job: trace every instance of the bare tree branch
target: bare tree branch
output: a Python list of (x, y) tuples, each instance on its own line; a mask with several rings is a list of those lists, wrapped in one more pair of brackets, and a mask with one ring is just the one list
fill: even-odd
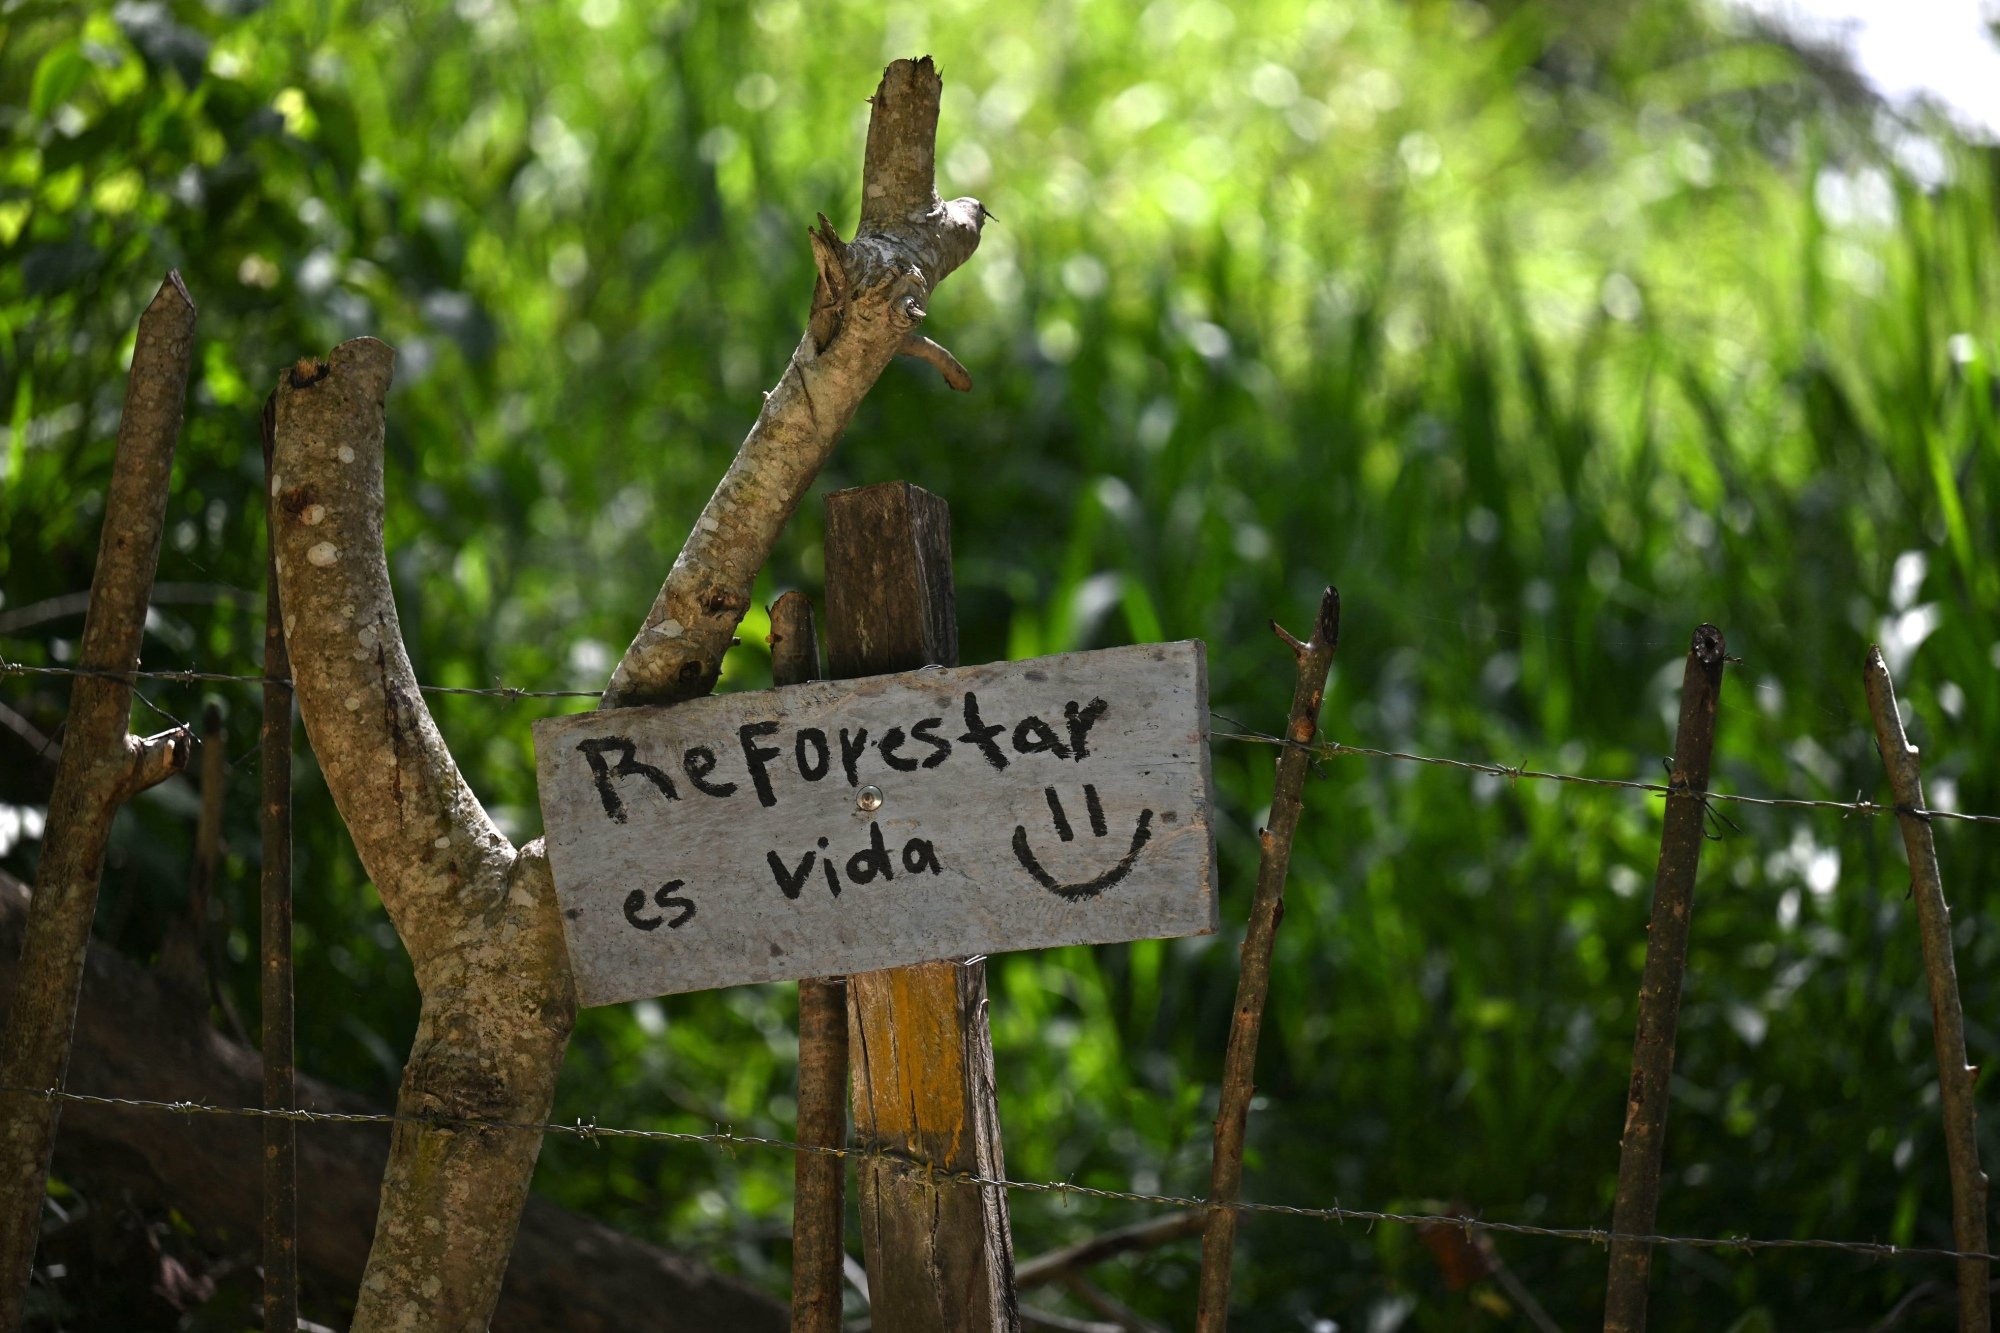
[(1338, 646), (1341, 602), (1336, 588), (1325, 588), (1310, 640), (1302, 642), (1273, 621), (1269, 627), (1294, 655), (1296, 675), (1286, 734), (1289, 744), (1279, 753), (1268, 827), (1261, 831), (1258, 877), (1240, 958), (1239, 978), (1216, 1117), (1208, 1212), (1205, 1218), (1196, 1320), (1198, 1333), (1221, 1333), (1227, 1326), (1237, 1211), (1226, 1206), (1239, 1198), (1248, 1114), (1254, 1090), (1255, 1063), (1268, 991), (1276, 931), (1282, 920), (1290, 853), (1299, 820), (1326, 684)]
[(913, 331), (906, 338), (900, 351), (902, 355), (933, 365), (954, 391), (967, 392), (973, 387), (970, 374), (947, 349), (925, 336)]
[(862, 399), (925, 317), (927, 304), (940, 282), (974, 253), (987, 213), (976, 198), (940, 202), (934, 188), (935, 139), (941, 82), (929, 57), (889, 65), (874, 97), (864, 174), (862, 220), (855, 240), (843, 244), (822, 215), (810, 237), (819, 274), (807, 330), (727, 472), (692, 530), (643, 625), (611, 677), (603, 707), (672, 702), (708, 693), (749, 599), (753, 581), (798, 502), (819, 472)]
[(1182, 1210), (1094, 1236), (1021, 1262), (1015, 1269), (1016, 1289), (1024, 1290), (1041, 1284), (1063, 1280), (1120, 1254), (1150, 1249), (1202, 1233), (1204, 1214)]
[[(1957, 980), (1949, 906), (1944, 892), (1934, 838), (1927, 817), (1910, 812), (1925, 808), (1918, 751), (1907, 739), (1889, 672), (1879, 649), (1871, 647), (1864, 669), (1865, 687), (1881, 756), (1891, 784), (1908, 861), (1932, 1014), (1953, 1209), (1953, 1242), (1961, 1251), (1986, 1251), (1988, 1179), (1980, 1168), (1974, 1092), (1978, 1071), (1968, 1064), (1963, 1007)], [(1959, 1333), (1986, 1333), (1991, 1324), (1990, 1272), (1986, 1261), (1967, 1259), (1958, 1261)]]
[(127, 736), (128, 768), (116, 792), (119, 804), (183, 771), (192, 752), (193, 738), (189, 730), (177, 728), (142, 738)]
[[(86, 614), (92, 595), (86, 590), (60, 595), (0, 613), (0, 635), (11, 635), (47, 621)], [(255, 600), (252, 594), (224, 584), (160, 582), (153, 585), (149, 601), (151, 607), (180, 604), (251, 606)]]
[[(101, 865), (113, 817), (124, 800), (184, 767), (192, 742), (185, 730), (139, 740), (128, 735), (132, 693), (129, 680), (86, 674), (75, 680), (13, 1000), (0, 1050), (0, 1079), (11, 1086), (44, 1089), (65, 1080), (83, 965), (96, 904)], [(139, 323), (79, 658), (80, 667), (97, 672), (127, 672), (136, 669), (158, 554), (194, 339), (195, 307), (177, 273), (169, 273)], [(54, 1102), (14, 1096), (0, 1103), (0, 1327), (17, 1327), (32, 1264), (57, 1116)]]
[(61, 748), (55, 739), (45, 734), (26, 717), (3, 704), (0, 704), (0, 727), (12, 733), (34, 753), (38, 765), (46, 771), (44, 775), (51, 779), (59, 764)]

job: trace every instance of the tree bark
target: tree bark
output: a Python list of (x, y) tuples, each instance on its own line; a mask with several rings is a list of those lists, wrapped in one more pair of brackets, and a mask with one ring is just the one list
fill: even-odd
[[(305, 728), (362, 860), (412, 958), (423, 1005), (398, 1104), (409, 1117), (537, 1122), (546, 1119), (576, 1006), (546, 855), (539, 840), (517, 850), (499, 833), (459, 772), (419, 694), (400, 633), (382, 546), (384, 405), (394, 353), (365, 337), (288, 370), (278, 385), (272, 506), (283, 617)], [(613, 675), (603, 706), (679, 701), (708, 691), (774, 540), (868, 389), (921, 323), (930, 292), (975, 249), (985, 214), (975, 199), (939, 203), (932, 184), (939, 81), (928, 59), (892, 64), (876, 93), (858, 237), (843, 245), (823, 218), (811, 238), (819, 275), (806, 335), (680, 553), (643, 627)], [(381, 1212), (353, 1328), (484, 1330), (491, 1315), (540, 1144), (539, 1133), (440, 1125), (397, 1127), (383, 1184)]]
[[(538, 1198), (530, 1197), (492, 1326), (508, 1333), (702, 1333), (718, 1329), (779, 1333), (787, 1326), (782, 1305), (747, 1284)], [(128, 1191), (148, 1211), (178, 1210), (207, 1244), (238, 1252), (251, 1250), (261, 1220), (261, 1120), (208, 1115), (178, 1116), (156, 1110), (73, 1103), (65, 1112), (56, 1165), (63, 1177), (85, 1191)], [(210, 1027), (202, 998), (101, 943), (90, 945), (78, 1012), (70, 1088), (78, 1093), (231, 1106), (256, 1106), (263, 1083), (259, 1053)], [(302, 1125), (299, 1164), (311, 1187), (300, 1196), (299, 1269), (305, 1287), (346, 1301), (357, 1288), (366, 1263), (390, 1134), (382, 1126)], [(30, 898), (24, 885), (0, 873), (0, 994), (10, 993)], [(366, 1114), (382, 1107), (308, 1076), (299, 1078), (298, 1104), (307, 1110)]]
[[(63, 1085), (106, 842), (118, 807), (136, 793), (183, 769), (193, 740), (184, 729), (141, 740), (128, 734), (133, 689), (122, 673), (136, 670), (158, 554), (194, 339), (195, 307), (177, 273), (170, 273), (139, 322), (79, 658), (88, 674), (76, 678), (50, 805), (34, 897), (0, 1054), (0, 1079), (6, 1086), (46, 1089)], [(17, 1327), (33, 1260), (59, 1106), (52, 1101), (15, 1096), (0, 1098), (0, 1328)]]

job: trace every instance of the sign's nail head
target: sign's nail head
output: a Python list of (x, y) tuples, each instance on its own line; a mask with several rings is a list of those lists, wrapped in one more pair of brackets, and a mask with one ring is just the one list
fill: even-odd
[(857, 795), (857, 807), (864, 812), (873, 812), (881, 808), (884, 802), (883, 793), (878, 786), (871, 784), (860, 788)]

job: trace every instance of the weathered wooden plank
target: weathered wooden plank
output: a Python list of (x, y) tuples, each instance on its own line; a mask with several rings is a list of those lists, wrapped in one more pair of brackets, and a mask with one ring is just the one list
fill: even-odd
[(837, 491), (826, 499), (828, 676), (848, 679), (959, 663), (948, 505), (939, 497), (906, 482), (891, 482)]
[[(849, 980), (847, 1011), (852, 1059), (861, 1232), (868, 1271), (871, 1325), (881, 1333), (1019, 1333), (1010, 1224), (1004, 1190), (936, 1174), (965, 1172), (990, 1181), (1005, 1175), (986, 999), (984, 958), (969, 957), (855, 974)], [(943, 499), (903, 482), (835, 492), (826, 502), (830, 658), (836, 679), (958, 663), (948, 506)]]
[(912, 672), (545, 720), (535, 725), (542, 808), (581, 1003), (588, 1005), (743, 983), (843, 974), (979, 953), (1207, 933), (1216, 922), (1203, 645), (1192, 641), (1076, 653), (1016, 663)]

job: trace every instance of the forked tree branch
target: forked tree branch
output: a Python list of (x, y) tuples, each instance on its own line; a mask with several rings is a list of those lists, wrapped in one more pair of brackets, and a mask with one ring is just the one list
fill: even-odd
[[(394, 359), (385, 344), (362, 337), (283, 374), (275, 401), (275, 456), (270, 499), (284, 624), (305, 728), (362, 860), (411, 956), (424, 1005), (397, 1108), (411, 1118), (535, 1122), (546, 1120), (576, 1002), (546, 857), (539, 840), (517, 851), (496, 828), (460, 773), (421, 698), (401, 637), (383, 550), (383, 407)], [(986, 212), (975, 199), (939, 203), (931, 184), (940, 80), (927, 59), (892, 64), (876, 94), (860, 235), (845, 244), (823, 223), (811, 238), (819, 277), (805, 337), (693, 531), (606, 693), (606, 706), (673, 701), (708, 691), (774, 540), (864, 395), (922, 322), (930, 292), (975, 249)], [(400, 1125), (394, 1136), (375, 1239), (352, 1328), (484, 1329), (491, 1315), (541, 1140), (537, 1133)]]
[(987, 213), (976, 198), (941, 202), (934, 187), (936, 125), (942, 83), (929, 57), (890, 64), (874, 97), (864, 170), (861, 226), (853, 241), (842, 243), (822, 214), (810, 235), (818, 276), (808, 328), (735, 458), (686, 541), (638, 635), (613, 673), (602, 706), (677, 702), (710, 692), (737, 624), (750, 604), (751, 586), (784, 525), (829, 456), (858, 405), (896, 354), (906, 351), (939, 368), (955, 389), (969, 387), (969, 377), (951, 354), (917, 333), (935, 288), (975, 251)]
[[(282, 375), (278, 390), (271, 509), (284, 628), (306, 730), (357, 850), (409, 952), (422, 996), (419, 1027), (397, 1102), (404, 1116), (534, 1122), (546, 1118), (576, 1007), (548, 867), (538, 840), (518, 852), (493, 824), (464, 780), (422, 700), (402, 641), (382, 546), (384, 402), (394, 358), (388, 346), (365, 337), (343, 344), (324, 363), (303, 362)], [(352, 1327), (360, 1333), (389, 1328), (483, 1330), (492, 1314), (540, 1145), (539, 1134), (404, 1124), (395, 1129), (376, 1234)]]

